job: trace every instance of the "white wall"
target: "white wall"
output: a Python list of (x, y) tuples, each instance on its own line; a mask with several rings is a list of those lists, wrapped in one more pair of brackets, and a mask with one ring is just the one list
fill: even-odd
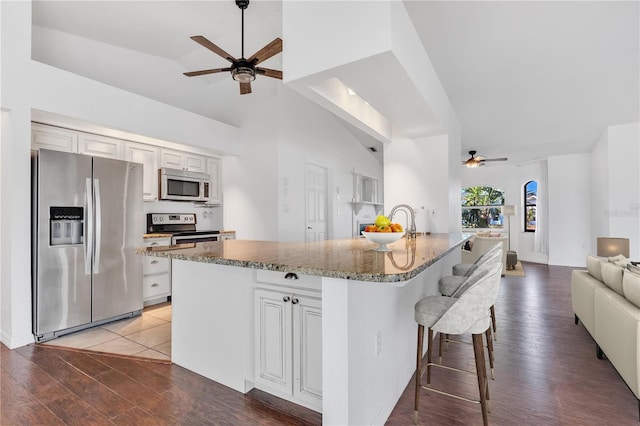
[[(385, 146), (384, 154), (385, 158), (385, 213), (389, 213), (393, 206), (400, 204), (409, 204), (416, 212), (416, 231), (421, 232), (432, 232), (437, 233), (448, 232), (449, 222), (449, 188), (447, 184), (449, 172), (448, 138), (446, 134), (418, 140), (398, 140)], [(404, 215), (398, 214), (398, 222), (404, 225)], [(431, 214), (434, 209), (436, 213), (435, 218)], [(457, 210), (461, 209), (458, 202)]]
[(388, 1), (285, 1), (283, 5), (283, 39), (288, 41), (283, 57), (283, 66), (287, 71), (285, 75), (285, 82), (294, 80), (386, 51), (391, 48), (390, 27), (390, 7)]
[(0, 286), (2, 305), (2, 328), (0, 338), (4, 344), (11, 348), (23, 345), (33, 341), (31, 333), (31, 300), (30, 263), (24, 260), (30, 258), (30, 176), (30, 123), (31, 71), (30, 67), (31, 23), (31, 2), (0, 2), (2, 20), (0, 25), (1, 37), (2, 72), (0, 76), (1, 98), (1, 106), (6, 113), (3, 117), (3, 137), (0, 156), (2, 175), (0, 192), (2, 212), (0, 251), (2, 252)]
[(279, 232), (279, 239), (283, 241), (305, 241), (305, 165), (310, 162), (328, 168), (328, 205), (329, 239), (350, 238), (353, 231), (353, 221), (365, 216), (369, 210), (361, 211), (358, 217), (353, 217), (353, 170), (371, 177), (383, 178), (383, 165), (358, 141), (339, 119), (317, 105), (287, 87), (283, 87), (279, 92), (278, 167), (278, 185), (280, 197), (278, 204)]
[(237, 239), (268, 240), (277, 241), (279, 232), (278, 213), (278, 189), (277, 185), (278, 167), (278, 103), (274, 95), (273, 100), (264, 99), (261, 103), (253, 105), (242, 128), (242, 149), (239, 155), (224, 158), (222, 166), (223, 184), (224, 221), (225, 228), (235, 230)]
[(605, 130), (595, 145), (591, 153), (591, 234), (592, 236), (589, 253), (596, 254), (596, 237), (609, 236), (609, 217), (608, 213), (609, 201), (609, 158), (608, 131)]
[(548, 180), (549, 184), (548, 193), (549, 215), (549, 265), (578, 266), (584, 266), (586, 255), (590, 250), (591, 244), (591, 198), (590, 153), (570, 155), (556, 156), (548, 158)]
[(637, 260), (640, 255), (640, 150), (640, 122), (623, 125), (609, 126), (608, 131), (609, 204), (607, 213), (609, 218), (609, 237), (624, 237), (630, 239), (630, 257)]

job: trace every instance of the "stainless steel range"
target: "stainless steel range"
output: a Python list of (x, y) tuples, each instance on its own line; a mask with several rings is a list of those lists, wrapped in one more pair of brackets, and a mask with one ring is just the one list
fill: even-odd
[(220, 241), (220, 230), (196, 231), (196, 225), (197, 221), (195, 213), (183, 213), (179, 214), (169, 213), (149, 213), (147, 216), (147, 233), (172, 233), (171, 244), (191, 243), (216, 241)]

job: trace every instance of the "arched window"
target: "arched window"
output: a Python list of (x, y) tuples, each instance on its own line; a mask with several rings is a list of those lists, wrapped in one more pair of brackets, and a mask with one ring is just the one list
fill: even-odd
[(462, 223), (462, 228), (503, 228), (503, 220), (502, 209), (504, 205), (504, 190), (483, 186), (475, 186), (471, 187), (463, 188), (461, 193)]
[(525, 214), (523, 215), (524, 219), (524, 228), (525, 232), (536, 232), (536, 220), (537, 198), (537, 181), (528, 181), (524, 186), (524, 210)]

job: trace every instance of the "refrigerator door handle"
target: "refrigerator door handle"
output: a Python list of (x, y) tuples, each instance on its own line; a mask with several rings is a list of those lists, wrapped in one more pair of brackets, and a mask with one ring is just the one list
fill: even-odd
[(93, 257), (93, 220), (94, 216), (93, 211), (93, 196), (91, 178), (86, 178), (85, 197), (85, 228), (84, 233), (85, 237), (84, 252), (84, 265), (85, 275), (91, 275), (91, 268)]
[(94, 274), (99, 273), (100, 271), (100, 261), (101, 233), (102, 229), (101, 222), (101, 201), (99, 179), (94, 179), (95, 208), (95, 244), (94, 267)]

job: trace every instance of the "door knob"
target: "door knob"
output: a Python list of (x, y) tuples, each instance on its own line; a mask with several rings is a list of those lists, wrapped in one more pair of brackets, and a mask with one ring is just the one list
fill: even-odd
[(294, 305), (299, 303), (299, 299), (297, 298), (293, 298), (292, 300), (292, 304), (294, 304)]
[(285, 296), (284, 295), (283, 300), (285, 303), (289, 301), (290, 299), (290, 297), (289, 296)]

